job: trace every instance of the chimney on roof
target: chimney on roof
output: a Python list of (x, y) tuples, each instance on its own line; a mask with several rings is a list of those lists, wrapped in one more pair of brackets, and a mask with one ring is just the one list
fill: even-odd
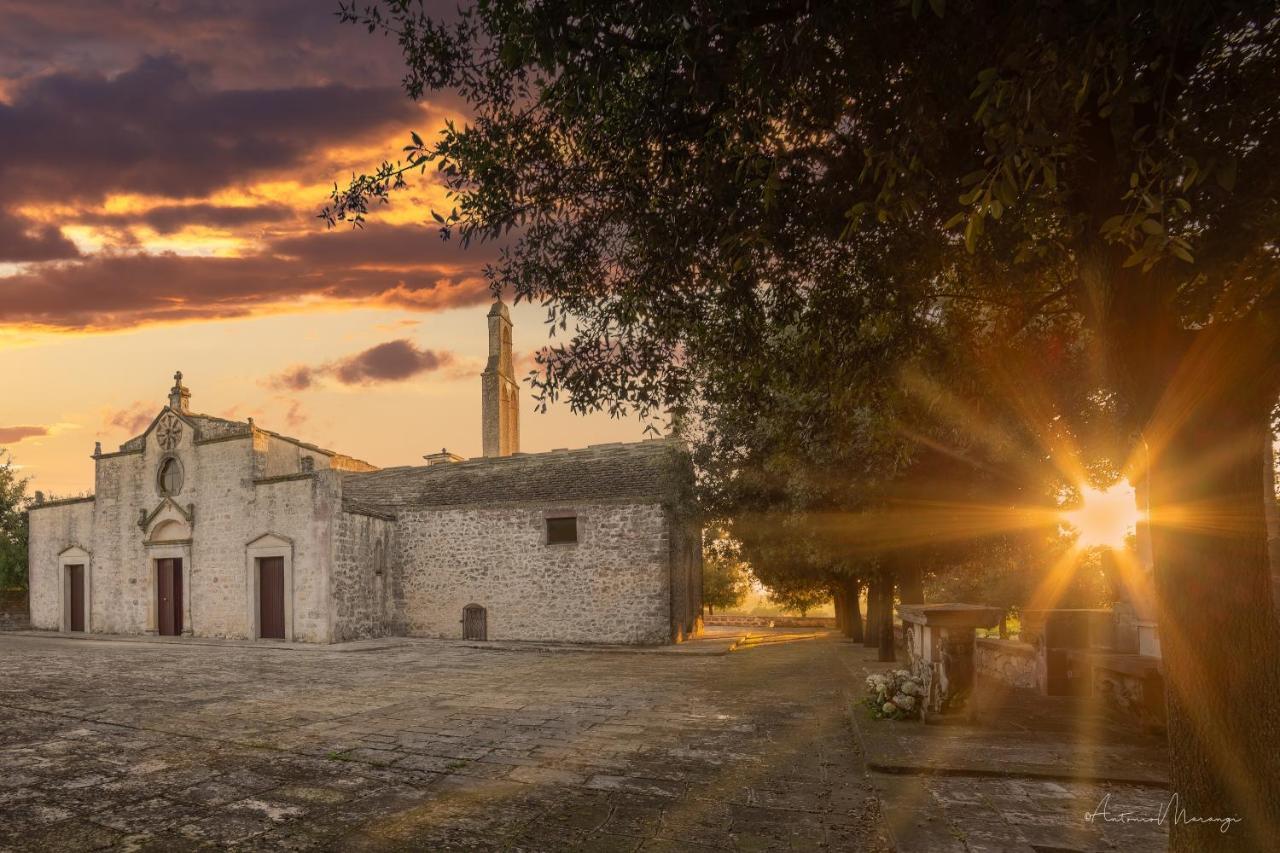
[(448, 451), (447, 448), (442, 448), (440, 452), (422, 456), (426, 462), (427, 466), (430, 466), (443, 463), (463, 462), (463, 457)]
[(189, 389), (182, 385), (182, 380), (183, 376), (180, 370), (174, 373), (174, 380), (175, 384), (169, 393), (169, 400), (168, 404), (170, 408), (178, 412), (187, 413), (190, 411), (190, 401), (191, 393)]
[(508, 456), (519, 451), (519, 420), (518, 409), (519, 387), (514, 375), (512, 360), (512, 327), (508, 307), (498, 298), (488, 313), (489, 345), (489, 358), (482, 376), (482, 426), (483, 456), (488, 457)]

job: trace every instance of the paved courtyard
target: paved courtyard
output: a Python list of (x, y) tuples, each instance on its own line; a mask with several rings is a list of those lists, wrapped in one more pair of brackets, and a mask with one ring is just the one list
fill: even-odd
[(888, 846), (847, 711), (851, 678), (846, 648), (829, 639), (765, 645), (723, 656), (485, 650), (431, 641), (363, 651), (303, 650), (91, 641), (0, 634), (0, 850), (340, 849), (345, 850), (881, 850)]

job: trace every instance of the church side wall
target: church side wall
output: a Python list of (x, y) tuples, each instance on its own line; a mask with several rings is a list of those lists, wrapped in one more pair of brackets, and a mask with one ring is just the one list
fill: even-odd
[(336, 516), (341, 515), (338, 474), (322, 470), (311, 476), (295, 476), (270, 482), (254, 482), (251, 496), (231, 516), (235, 521), (226, 528), (225, 544), (210, 543), (210, 550), (218, 550), (235, 563), (234, 570), (229, 565), (227, 576), (236, 578), (235, 614), (228, 614), (228, 620), (237, 626), (236, 636), (249, 637), (253, 628), (248, 623), (249, 596), (246, 545), (265, 536), (274, 536), (292, 542), (292, 608), (294, 641), (331, 643), (329, 581), (333, 555), (332, 545)]
[(92, 538), (94, 501), (80, 501), (73, 503), (35, 508), (30, 512), (29, 555), (29, 585), (30, 619), (32, 627), (37, 629), (60, 630), (62, 615), (61, 584), (59, 554), (72, 546), (92, 552)]
[(391, 567), (395, 561), (395, 523), (389, 520), (350, 512), (341, 512), (337, 517), (333, 540), (333, 560), (330, 584), (333, 643), (393, 634), (396, 625), (392, 571)]
[[(399, 541), (403, 590), (400, 600), (408, 635), (461, 638), (463, 607), (474, 602), (487, 609), (488, 639), (647, 644), (671, 642), (670, 534), (667, 513), (661, 505), (592, 504), (526, 507), (423, 509), (403, 511), (399, 517)], [(578, 543), (545, 545), (545, 517), (550, 514), (577, 513)]]
[(98, 458), (95, 470), (94, 534), (91, 593), (91, 627), (94, 632), (140, 634), (148, 629), (148, 617), (153, 608), (154, 589), (142, 540), (143, 534), (138, 526), (139, 510), (144, 507), (149, 511), (156, 505), (156, 499), (149, 502), (144, 496), (151, 484), (146, 481), (145, 453), (129, 453)]

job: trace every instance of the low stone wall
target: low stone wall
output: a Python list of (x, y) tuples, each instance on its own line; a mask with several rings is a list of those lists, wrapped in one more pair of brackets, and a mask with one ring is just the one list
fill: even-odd
[(706, 616), (704, 620), (704, 626), (759, 627), (812, 627), (835, 628), (835, 617), (761, 616), (747, 616), (714, 614)]
[(28, 598), (26, 591), (20, 590), (0, 590), (0, 630), (21, 630), (30, 628)]
[(1136, 723), (1148, 731), (1165, 732), (1167, 722), (1163, 682), (1159, 677), (1147, 678), (1094, 666), (1092, 673), (1092, 687), (1093, 695), (1101, 698), (1103, 704), (1120, 717)]
[(975, 669), (978, 677), (993, 680), (1016, 687), (1033, 689), (1037, 688), (1036, 671), (1037, 666), (1035, 647), (1029, 643), (991, 638), (978, 638), (976, 642), (975, 659)]

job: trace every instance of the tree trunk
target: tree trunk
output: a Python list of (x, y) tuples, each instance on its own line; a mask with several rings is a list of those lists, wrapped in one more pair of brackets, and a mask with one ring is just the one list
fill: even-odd
[(843, 585), (836, 585), (832, 592), (832, 596), (835, 618), (835, 623), (836, 629), (846, 636), (848, 636), (847, 614), (847, 605)]
[(1276, 486), (1276, 461), (1274, 449), (1275, 434), (1269, 429), (1264, 451), (1265, 456), (1263, 473), (1265, 517), (1268, 541), (1268, 551), (1274, 608), (1280, 615), (1280, 506), (1277, 499)]
[(1188, 816), (1242, 818), (1228, 833), (1219, 832), (1219, 824), (1173, 823), (1170, 835), (1171, 849), (1182, 851), (1269, 849), (1280, 836), (1280, 627), (1272, 601), (1262, 484), (1264, 445), (1269, 436), (1264, 410), (1246, 400), (1210, 400), (1210, 405), (1197, 407), (1153, 460), (1151, 474), (1153, 555), (1161, 644), (1165, 667), (1169, 741), (1172, 753), (1172, 788)]
[(863, 637), (863, 646), (870, 648), (879, 647), (879, 632), (881, 599), (880, 592), (882, 585), (881, 572), (877, 571), (871, 575), (868, 582), (866, 600), (866, 622)]
[(855, 642), (862, 642), (864, 634), (859, 606), (860, 582), (855, 578), (849, 578), (844, 581), (843, 595), (846, 605), (845, 636)]
[(902, 604), (924, 604), (923, 579), (923, 573), (920, 559), (917, 554), (909, 553), (898, 560), (895, 566), (896, 579), (899, 585), (899, 599)]
[(878, 660), (882, 662), (891, 662), (896, 660), (893, 611), (894, 587), (894, 575), (892, 569), (885, 568), (880, 590), (881, 604), (879, 611), (878, 635), (878, 643), (879, 649)]

